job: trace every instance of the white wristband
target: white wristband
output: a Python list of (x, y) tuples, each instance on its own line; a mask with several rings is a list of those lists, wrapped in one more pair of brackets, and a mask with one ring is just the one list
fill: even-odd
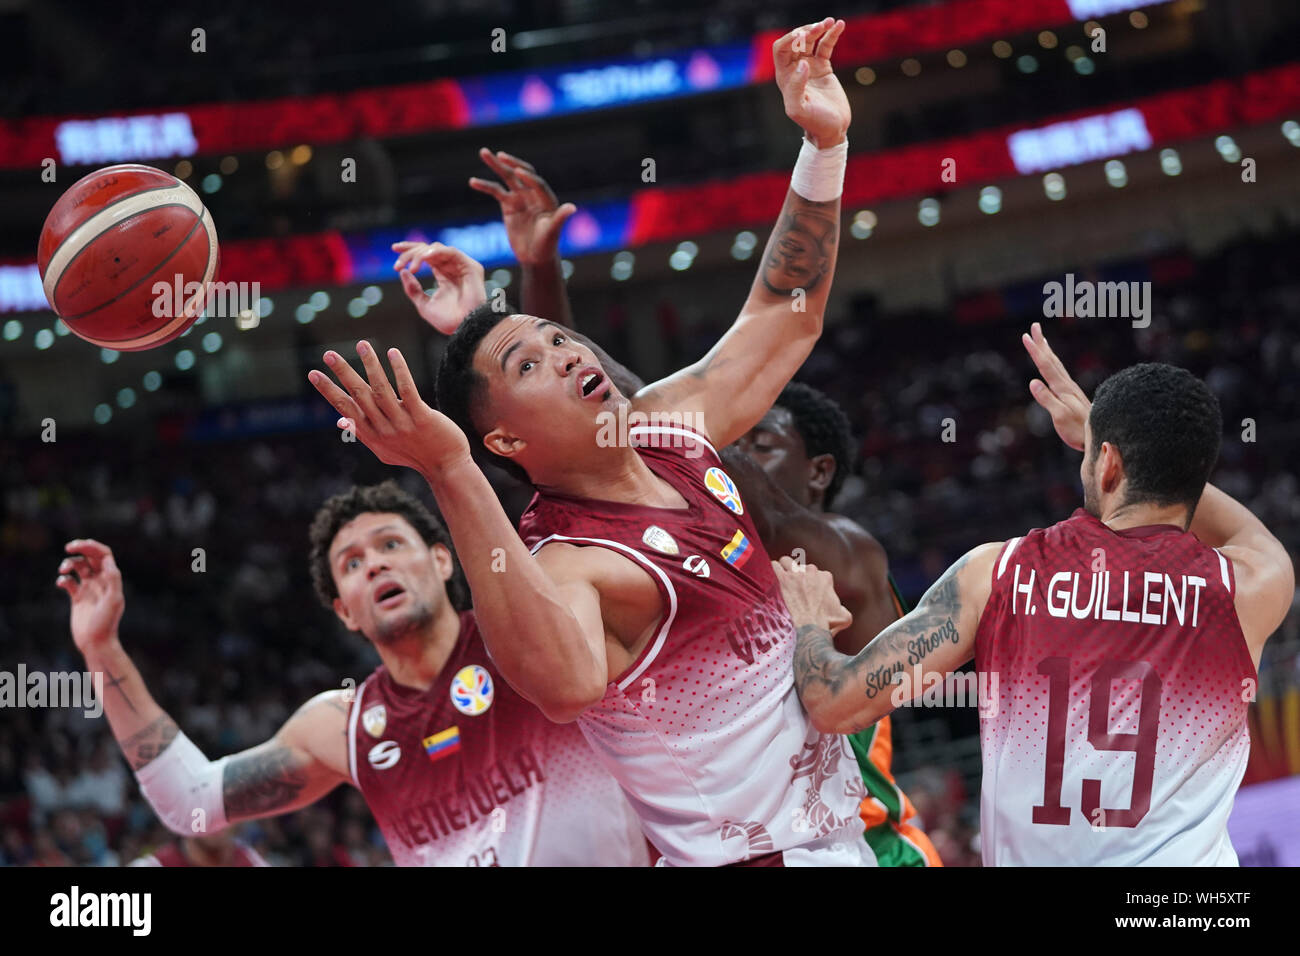
[[(141, 791), (160, 819), (171, 831), (186, 837), (219, 832), (227, 827), (222, 788), (223, 770), (227, 757), (211, 763), (183, 732), (179, 733), (160, 755), (135, 773)], [(196, 815), (195, 810), (203, 811), (202, 816)]]
[(847, 139), (834, 146), (818, 150), (805, 137), (792, 175), (791, 188), (803, 198), (815, 202), (823, 202), (837, 199), (842, 195), (847, 161), (848, 146)]

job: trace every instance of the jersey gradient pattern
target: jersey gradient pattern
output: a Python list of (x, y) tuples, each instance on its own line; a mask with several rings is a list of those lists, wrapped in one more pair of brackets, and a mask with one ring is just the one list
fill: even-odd
[(976, 633), (976, 665), (989, 693), (980, 708), (983, 762), (982, 847), (985, 865), (1237, 865), (1225, 825), (1250, 752), (1246, 713), (1258, 678), (1235, 612), (1233, 567), (1220, 553), (1172, 525), (1154, 525), (1115, 531), (1080, 509), (1070, 519), (1005, 543), (993, 568), (992, 592)]
[(871, 865), (874, 861), (857, 812), (864, 790), (846, 737), (817, 733), (801, 707), (793, 684), (794, 627), (766, 553), (735, 485), (712, 446), (692, 429), (653, 426), (630, 429), (629, 435), (648, 466), (687, 500), (683, 510), (538, 493), (520, 521), (521, 536), (534, 552), (554, 541), (606, 548), (642, 566), (659, 589), (665, 613), (642, 654), (576, 722), (625, 789), (664, 865), (723, 865), (781, 851), (785, 865)]
[(601, 767), (577, 727), (553, 723), (501, 679), (483, 644), (471, 612), (463, 612), (457, 643), (438, 679), (427, 691), (401, 686), (380, 666), (358, 689), (348, 717), (349, 770), (382, 831), (396, 863), (403, 866), (648, 866), (647, 846), (636, 817), (613, 778)]

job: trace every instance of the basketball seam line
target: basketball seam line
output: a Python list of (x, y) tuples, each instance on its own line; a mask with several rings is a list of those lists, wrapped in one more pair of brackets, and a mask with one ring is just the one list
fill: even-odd
[[(150, 192), (171, 190), (175, 188), (175, 183), (155, 186), (118, 197), (99, 209), (92, 213), (88, 220), (105, 212), (122, 203)], [(74, 226), (51, 252), (48, 264), (53, 262), (58, 253), (75, 234), (78, 227)]]
[[(203, 217), (199, 214), (189, 231), (177, 245), (152, 271), (112, 298), (85, 312), (70, 316), (60, 316), (65, 322), (80, 319), (120, 300), (153, 276), (185, 246), (199, 226), (203, 225)], [(90, 239), (68, 262), (54, 290), (57, 297), (57, 291), (76, 259), (85, 253), (99, 236), (118, 227), (120, 223), (114, 224)], [(141, 213), (176, 206), (190, 210), (183, 202), (149, 208)], [(126, 341), (126, 339), (104, 340), (107, 341)]]

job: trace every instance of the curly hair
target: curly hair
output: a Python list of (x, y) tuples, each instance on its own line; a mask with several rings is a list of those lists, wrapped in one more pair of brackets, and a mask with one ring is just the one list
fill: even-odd
[(835, 472), (824, 494), (823, 507), (828, 510), (846, 478), (856, 467), (856, 449), (849, 420), (838, 404), (823, 392), (806, 384), (792, 381), (785, 386), (774, 404), (790, 412), (810, 458), (823, 454), (831, 453), (836, 465)]
[(360, 515), (371, 513), (393, 513), (399, 515), (413, 527), (427, 546), (441, 544), (451, 552), (453, 563), (452, 577), (447, 581), (447, 593), (452, 606), (459, 611), (468, 609), (470, 605), (469, 593), (449, 533), (439, 517), (390, 479), (373, 486), (357, 486), (329, 498), (314, 515), (309, 534), (309, 563), (314, 590), (318, 598), (327, 609), (331, 609), (338, 594), (331, 570), (329, 550), (340, 528)]
[(1127, 480), (1126, 504), (1150, 502), (1161, 506), (1184, 505), (1194, 511), (1217, 460), (1221, 443), (1222, 417), (1217, 398), (1203, 382), (1185, 369), (1162, 363), (1138, 363), (1108, 377), (1096, 390), (1089, 418), (1092, 431), (1091, 450), (1094, 460), (1103, 442), (1110, 442), (1119, 450)]

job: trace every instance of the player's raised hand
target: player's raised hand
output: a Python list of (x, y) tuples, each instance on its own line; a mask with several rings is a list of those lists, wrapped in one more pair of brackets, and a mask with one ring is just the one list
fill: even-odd
[[(394, 265), (400, 276), (404, 291), (422, 318), (442, 334), (450, 335), (455, 332), (467, 314), (487, 300), (483, 265), (461, 250), (438, 242), (424, 243), (407, 241), (393, 244), (392, 249), (400, 254)], [(416, 274), (426, 262), (434, 275), (436, 286), (432, 295), (426, 294)]]
[(474, 177), (468, 181), (471, 188), (492, 196), (499, 202), (510, 246), (521, 265), (545, 265), (556, 255), (564, 223), (577, 211), (573, 203), (560, 205), (553, 191), (530, 163), (504, 152), (481, 148), (479, 156), (501, 179), (502, 183)]
[(772, 47), (776, 80), (783, 97), (786, 114), (802, 128), (813, 145), (820, 149), (838, 144), (845, 138), (851, 119), (851, 111), (845, 92), (832, 69), (831, 56), (835, 45), (845, 28), (845, 21), (827, 17), (820, 22), (799, 27), (777, 40)]
[(1058, 435), (1069, 447), (1081, 451), (1084, 447), (1084, 428), (1092, 404), (1082, 390), (1069, 374), (1044, 337), (1040, 323), (1036, 322), (1031, 325), (1031, 333), (1022, 334), (1022, 342), (1042, 377), (1031, 380), (1030, 391), (1035, 400), (1050, 414)]
[(832, 636), (852, 624), (852, 615), (842, 604), (834, 589), (834, 581), (831, 574), (811, 564), (798, 564), (789, 557), (783, 557), (778, 561), (772, 561), (773, 569), (796, 627), (811, 624), (820, 626), (824, 623)]
[(93, 647), (116, 639), (125, 604), (121, 575), (110, 549), (102, 543), (88, 539), (75, 539), (64, 545), (68, 556), (59, 565), (56, 585), (69, 594), (71, 601), (71, 629), (76, 646), (84, 654)]
[(411, 467), (429, 479), (470, 458), (469, 444), (462, 430), (447, 417), (429, 406), (421, 399), (404, 358), (395, 347), (387, 352), (396, 384), (395, 391), (369, 342), (362, 341), (356, 346), (367, 375), (363, 379), (337, 352), (327, 351), (322, 358), (338, 378), (342, 388), (317, 369), (309, 373), (309, 380), (342, 416), (336, 423), (341, 430), (352, 427), (357, 438), (384, 463)]

